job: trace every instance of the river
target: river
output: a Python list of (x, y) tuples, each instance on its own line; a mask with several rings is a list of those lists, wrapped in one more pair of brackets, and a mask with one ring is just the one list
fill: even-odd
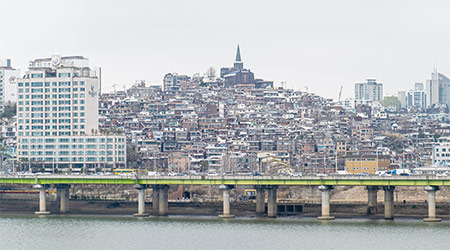
[(450, 220), (439, 223), (425, 223), (419, 220), (398, 220), (392, 221), (357, 219), (338, 219), (334, 221), (318, 221), (312, 218), (282, 218), (274, 219), (240, 218), (224, 220), (213, 217), (181, 217), (173, 216), (165, 218), (150, 217), (146, 218), (135, 218), (128, 216), (52, 215), (48, 216), (18, 215), (0, 215), (0, 249), (120, 249), (281, 249), (441, 249), (450, 249)]

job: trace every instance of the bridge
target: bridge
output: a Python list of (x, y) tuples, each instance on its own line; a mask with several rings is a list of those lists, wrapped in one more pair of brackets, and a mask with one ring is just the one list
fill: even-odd
[(351, 175), (339, 176), (327, 176), (323, 177), (315, 176), (303, 176), (299, 177), (287, 176), (202, 176), (195, 175), (189, 176), (156, 176), (158, 177), (126, 175), (121, 176), (115, 175), (98, 176), (92, 175), (40, 175), (28, 176), (24, 175), (22, 176), (0, 176), (0, 184), (91, 184), (132, 185), (136, 184), (147, 185), (261, 185), (294, 186), (299, 185), (318, 186), (322, 185), (343, 186), (450, 186), (450, 177), (423, 176), (419, 175), (415, 176), (355, 176)]
[(267, 189), (267, 217), (276, 217), (277, 213), (276, 192), (278, 186), (317, 186), (322, 193), (321, 203), (322, 207), (322, 215), (317, 219), (326, 220), (331, 220), (335, 218), (330, 215), (330, 191), (335, 186), (365, 186), (368, 191), (368, 212), (377, 205), (377, 193), (379, 189), (383, 189), (385, 193), (384, 210), (384, 219), (393, 219), (393, 211), (394, 191), (396, 186), (423, 186), (428, 193), (428, 217), (423, 221), (432, 222), (441, 221), (436, 216), (436, 206), (435, 195), (440, 186), (450, 186), (450, 177), (444, 177), (417, 175), (409, 176), (355, 176), (351, 175), (341, 176), (303, 176), (299, 177), (285, 176), (202, 176), (195, 175), (189, 176), (138, 176), (131, 175), (127, 176), (109, 175), (102, 176), (92, 175), (24, 175), (20, 176), (2, 175), (0, 179), (0, 184), (29, 184), (40, 190), (40, 209), (36, 214), (44, 215), (49, 213), (46, 209), (46, 189), (53, 184), (57, 189), (57, 193), (60, 198), (60, 213), (66, 213), (69, 208), (69, 185), (74, 184), (133, 185), (138, 190), (138, 212), (134, 216), (149, 216), (145, 211), (145, 198), (144, 189), (153, 188), (152, 203), (153, 208), (157, 210), (161, 216), (167, 215), (168, 205), (168, 185), (217, 185), (223, 190), (223, 214), (218, 216), (225, 218), (234, 217), (230, 212), (230, 190), (238, 185), (253, 186), (257, 189), (256, 208), (256, 213), (261, 214), (265, 213), (265, 194)]

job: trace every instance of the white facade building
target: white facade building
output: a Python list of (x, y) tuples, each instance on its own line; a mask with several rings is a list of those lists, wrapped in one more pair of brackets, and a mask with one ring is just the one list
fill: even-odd
[(379, 101), (383, 100), (383, 85), (382, 83), (378, 83), (377, 84), (376, 79), (367, 79), (367, 83), (355, 83), (355, 100), (356, 102), (373, 101)]
[(9, 103), (15, 103), (17, 99), (17, 80), (20, 76), (20, 71), (11, 67), (11, 59), (0, 59), (0, 113), (4, 111), (4, 106)]
[(95, 71), (88, 67), (88, 59), (80, 56), (63, 57), (59, 56), (54, 56), (50, 58), (37, 59), (30, 62), (29, 69), (22, 78), (18, 78), (17, 89), (18, 94), (17, 111), (18, 162), (21, 166), (43, 168), (47, 171), (58, 169), (62, 171), (81, 171), (84, 167), (87, 172), (97, 169), (122, 167), (126, 165), (126, 143), (125, 136), (100, 134), (98, 131), (98, 78)]
[(450, 137), (441, 137), (436, 139), (437, 142), (433, 145), (432, 152), (432, 165), (440, 166), (446, 165), (450, 165)]
[(398, 99), (400, 103), (400, 108), (407, 108), (407, 102), (408, 104), (407, 97), (407, 92), (405, 91), (399, 91), (398, 94)]
[(438, 165), (450, 165), (450, 143), (446, 142), (445, 143), (441, 143), (433, 146), (432, 159), (433, 164)]
[(427, 107), (431, 107), (435, 104), (441, 104), (446, 105), (450, 107), (450, 79), (442, 74), (437, 72), (436, 68), (431, 75), (431, 79), (426, 81), (426, 103)]
[(426, 107), (426, 93), (423, 87), (423, 84), (421, 83), (417, 83), (415, 84), (415, 88), (414, 90), (410, 90), (407, 95), (407, 108), (417, 107), (418, 108), (425, 109)]

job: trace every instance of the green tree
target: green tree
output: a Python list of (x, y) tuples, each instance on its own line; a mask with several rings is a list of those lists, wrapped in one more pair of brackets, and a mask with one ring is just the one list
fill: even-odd
[(9, 119), (16, 115), (16, 105), (15, 103), (13, 104), (8, 104), (4, 106), (4, 111), (0, 114), (0, 118), (7, 118)]
[(403, 136), (399, 134), (391, 133), (393, 134), (385, 134), (385, 135), (387, 138), (387, 146), (392, 150), (398, 153), (402, 152), (405, 142)]
[(127, 166), (130, 168), (138, 168), (141, 164), (141, 160), (138, 153), (136, 152), (136, 148), (130, 145), (128, 145), (126, 155), (127, 153)]
[(201, 162), (201, 170), (199, 171), (203, 172), (207, 172), (209, 168), (209, 166), (208, 161), (204, 160)]

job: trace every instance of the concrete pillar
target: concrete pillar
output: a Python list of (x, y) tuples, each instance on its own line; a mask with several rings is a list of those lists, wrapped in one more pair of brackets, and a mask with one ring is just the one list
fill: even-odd
[(330, 186), (326, 186), (322, 185), (318, 187), (322, 194), (321, 203), (322, 209), (322, 213), (320, 217), (317, 218), (320, 220), (334, 220), (335, 218), (334, 216), (330, 216), (330, 190), (334, 187)]
[(374, 214), (376, 213), (377, 201), (377, 193), (379, 189), (378, 186), (367, 186), (366, 188), (368, 192), (368, 200), (367, 215)]
[(423, 188), (425, 189), (424, 190), (428, 192), (428, 218), (425, 218), (424, 221), (427, 222), (439, 222), (442, 220), (441, 219), (436, 217), (436, 191), (440, 190), (438, 186), (427, 186)]
[(158, 212), (159, 210), (159, 201), (160, 189), (159, 185), (153, 185), (152, 190), (152, 208), (154, 212)]
[(268, 188), (268, 206), (267, 204), (268, 210), (268, 217), (271, 218), (276, 218), (277, 216), (277, 190), (276, 192), (277, 187), (275, 186), (271, 186), (269, 187)]
[(60, 186), (59, 185), (55, 185), (56, 189), (57, 188), (56, 190), (56, 194), (57, 196), (56, 195), (56, 200), (58, 204), (61, 204), (61, 189), (57, 187)]
[(219, 215), (220, 218), (234, 218), (234, 215), (231, 214), (230, 209), (230, 191), (233, 187), (234, 186), (222, 185), (219, 188), (223, 190), (223, 214)]
[(162, 185), (159, 190), (160, 190), (159, 195), (159, 216), (167, 216), (168, 210), (168, 194), (169, 186), (167, 185)]
[(257, 187), (256, 190), (256, 213), (259, 215), (263, 215), (265, 212), (265, 189), (262, 187)]
[(59, 195), (60, 195), (59, 199), (60, 207), (60, 213), (67, 213), (69, 210), (69, 190), (70, 186), (68, 185), (59, 185), (58, 187), (57, 185), (57, 190), (59, 190)]
[(393, 220), (394, 198), (394, 194), (395, 186), (384, 186), (383, 188), (385, 193), (384, 210), (384, 218), (387, 220)]
[(48, 211), (46, 211), (46, 186), (44, 185), (34, 185), (34, 189), (35, 188), (39, 189), (39, 211), (35, 212), (35, 214), (40, 215), (47, 215), (51, 213)]
[(145, 213), (145, 192), (146, 186), (144, 185), (135, 185), (135, 187), (138, 191), (138, 213), (133, 214), (133, 216), (138, 217), (142, 217), (150, 215), (147, 213)]

